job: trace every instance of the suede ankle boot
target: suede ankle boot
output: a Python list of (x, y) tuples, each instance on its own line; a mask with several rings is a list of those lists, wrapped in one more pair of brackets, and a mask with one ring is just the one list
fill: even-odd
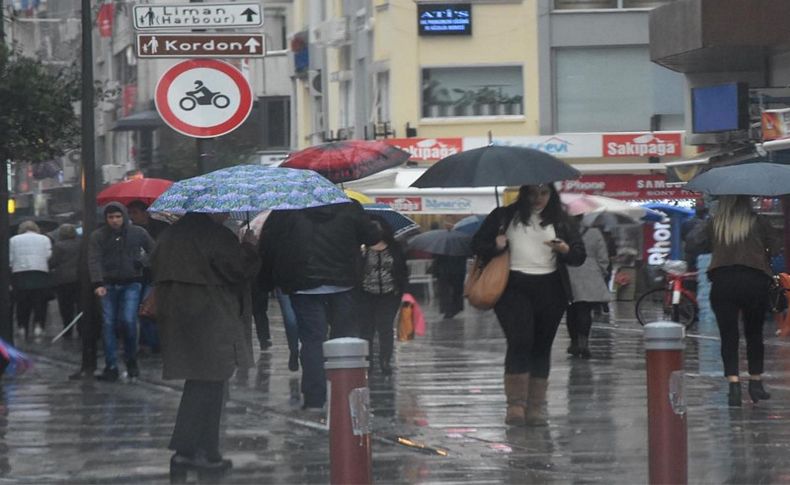
[(761, 400), (766, 400), (770, 399), (770, 395), (764, 388), (761, 380), (757, 379), (749, 380), (748, 387), (748, 392), (753, 403), (756, 403)]
[(504, 378), (506, 399), (507, 399), (507, 409), (505, 423), (509, 425), (523, 425), (525, 422), (528, 388), (530, 380), (528, 372), (520, 374), (505, 374)]
[(527, 402), (526, 426), (548, 426), (548, 417), (546, 396), (548, 383), (547, 378), (538, 378), (532, 377), (529, 381), (529, 392)]

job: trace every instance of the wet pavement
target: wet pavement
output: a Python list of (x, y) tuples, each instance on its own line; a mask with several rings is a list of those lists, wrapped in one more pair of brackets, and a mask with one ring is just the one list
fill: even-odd
[[(504, 340), (492, 313), (468, 309), (454, 319), (442, 320), (432, 306), (427, 304), (428, 334), (413, 341), (397, 343), (393, 375), (389, 378), (374, 370), (370, 377), (373, 424), (373, 478), (380, 483), (639, 483), (647, 482), (647, 432), (645, 370), (641, 328), (633, 317), (633, 304), (625, 302), (614, 305), (612, 323), (595, 322), (591, 342), (592, 360), (571, 359), (565, 352), (569, 340), (562, 326), (555, 344), (548, 396), (550, 424), (546, 429), (504, 426), (503, 366)], [(141, 358), (142, 378), (136, 383), (72, 382), (66, 377), (79, 366), (79, 343), (73, 339), (50, 344), (59, 322), (54, 313), (46, 337), (19, 345), (35, 358), (35, 367), (21, 376), (3, 379), (0, 415), (0, 482), (145, 483), (166, 482), (170, 452), (166, 449), (180, 395), (178, 382), (161, 381), (161, 360), (151, 354)], [(766, 386), (774, 397), (755, 406), (745, 401), (742, 409), (728, 408), (715, 323), (701, 322), (690, 332), (685, 353), (690, 483), (790, 483), (790, 461), (785, 459), (790, 447), (790, 340), (777, 340), (766, 325)], [(225, 453), (235, 464), (223, 483), (329, 483), (328, 436), (320, 416), (299, 410), (299, 374), (287, 371), (287, 347), (276, 304), (270, 310), (273, 348), (256, 353), (257, 367), (233, 377), (223, 428)]]

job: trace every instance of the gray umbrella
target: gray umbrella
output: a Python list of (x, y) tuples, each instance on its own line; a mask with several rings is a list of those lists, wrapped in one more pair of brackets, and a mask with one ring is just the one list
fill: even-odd
[(458, 231), (441, 229), (428, 231), (412, 238), (409, 242), (409, 249), (423, 251), (438, 255), (455, 256), (467, 256), (472, 254), (471, 245), (471, 236)]
[(757, 162), (714, 168), (695, 177), (683, 188), (692, 191), (701, 192), (711, 195), (732, 195), (777, 196), (790, 194), (790, 165), (762, 162)]

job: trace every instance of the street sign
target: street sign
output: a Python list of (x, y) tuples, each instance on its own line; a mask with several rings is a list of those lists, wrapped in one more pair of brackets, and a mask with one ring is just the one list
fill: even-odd
[(200, 3), (156, 5), (142, 4), (133, 6), (134, 29), (143, 31), (181, 29), (210, 28), (218, 29), (225, 28), (254, 28), (263, 26), (263, 13), (260, 3), (252, 2), (236, 2), (232, 3)]
[(165, 72), (158, 82), (155, 92), (155, 105), (162, 119), (173, 129), (185, 135), (197, 138), (212, 138), (231, 132), (244, 122), (252, 109), (253, 98), (251, 86), (242, 73), (229, 63), (213, 59), (195, 59), (180, 62)]
[(266, 54), (264, 34), (230, 34), (208, 33), (171, 34), (147, 33), (145, 34), (137, 34), (137, 57), (142, 58), (184, 57), (189, 58), (209, 57), (218, 58), (241, 58), (262, 57)]

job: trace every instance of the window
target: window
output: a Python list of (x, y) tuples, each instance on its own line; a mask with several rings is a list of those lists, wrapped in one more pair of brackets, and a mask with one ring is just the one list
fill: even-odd
[(390, 110), (389, 75), (388, 71), (375, 73), (374, 83), (375, 81), (374, 90), (374, 122), (385, 122), (390, 121)]
[(260, 97), (262, 109), (263, 127), (263, 149), (282, 148), (288, 148), (290, 145), (290, 98), (286, 96)]
[(638, 9), (654, 8), (676, 0), (554, 0), (554, 10), (591, 9)]
[(285, 50), (287, 45), (286, 34), (287, 28), (285, 10), (280, 8), (274, 9), (264, 9), (266, 47), (266, 51), (276, 51)]
[(651, 63), (647, 46), (628, 47), (578, 48), (555, 49), (555, 66), (556, 132), (589, 132), (642, 131), (651, 130), (651, 118), (660, 114), (661, 130), (683, 129), (684, 97), (684, 76)]
[(516, 115), (523, 115), (523, 78), (521, 66), (484, 66), (482, 67), (460, 67), (426, 68), (422, 69), (422, 114), (424, 118), (471, 116)]

